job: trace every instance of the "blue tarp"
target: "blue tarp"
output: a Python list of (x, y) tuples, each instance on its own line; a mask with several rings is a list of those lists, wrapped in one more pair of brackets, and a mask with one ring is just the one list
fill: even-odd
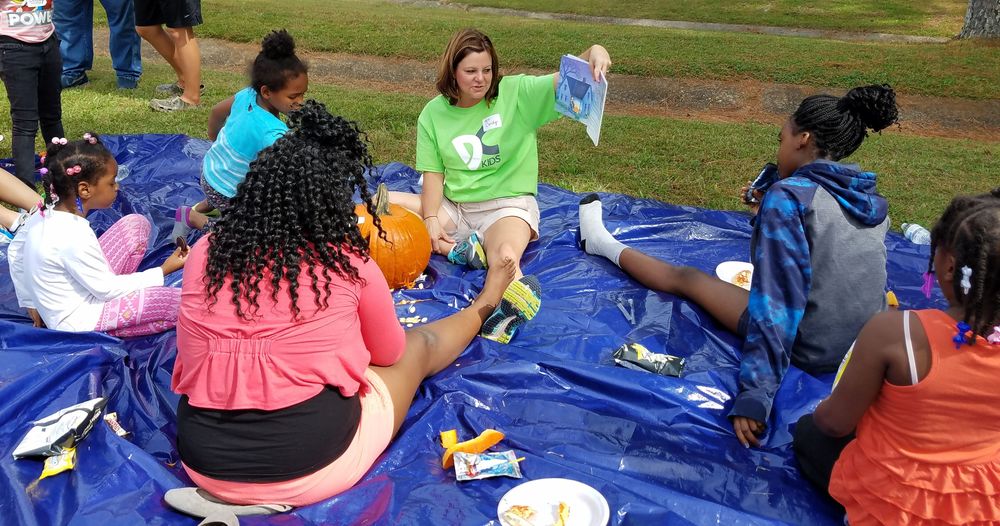
[[(530, 245), (523, 260), (524, 271), (538, 275), (544, 288), (542, 310), (509, 346), (476, 339), (453, 367), (425, 382), (396, 441), (357, 487), (333, 499), (279, 517), (244, 519), (244, 524), (497, 524), (496, 507), (502, 494), (525, 480), (553, 477), (573, 478), (597, 489), (608, 499), (612, 525), (689, 524), (841, 524), (829, 504), (801, 478), (790, 450), (791, 426), (829, 391), (830, 378), (817, 379), (792, 368), (779, 391), (762, 449), (745, 449), (734, 439), (726, 414), (735, 391), (740, 345), (700, 308), (672, 296), (643, 289), (607, 260), (585, 255), (576, 246), (578, 194), (543, 184), (538, 195), (542, 213), (542, 239)], [(197, 521), (164, 507), (164, 491), (191, 483), (180, 470), (174, 442), (176, 396), (168, 389), (177, 342), (173, 331), (157, 336), (122, 340), (96, 333), (70, 334), (32, 328), (17, 306), (5, 261), (0, 263), (0, 511), (3, 524), (193, 524)], [(120, 164), (121, 191), (113, 209), (92, 213), (90, 219), (100, 233), (122, 214), (136, 212), (148, 216), (154, 225), (152, 248), (141, 269), (160, 264), (172, 248), (168, 239), (176, 206), (201, 199), (197, 181), (207, 142), (174, 135), (104, 137)], [(674, 206), (657, 201), (602, 194), (608, 226), (623, 242), (666, 260), (711, 270), (723, 260), (748, 260), (749, 228), (746, 214)], [(42, 466), (37, 460), (12, 460), (11, 451), (36, 418), (96, 396), (109, 397), (108, 407), (131, 434), (121, 439), (103, 424), (97, 425), (80, 447), (76, 470), (36, 482)], [(462, 483), (440, 468), (439, 432), (454, 427), (464, 439), (490, 427), (507, 434), (503, 445), (523, 457), (524, 480), (499, 478)], [(428, 288), (396, 293), (396, 299), (429, 299), (416, 305), (420, 316), (436, 319), (464, 306), (482, 283), (482, 271), (465, 271), (436, 256), (430, 261)], [(942, 296), (925, 300), (918, 291), (929, 250), (889, 234), (889, 283), (905, 307), (942, 306)], [(688, 359), (683, 378), (671, 378), (615, 367), (610, 353), (627, 340)], [(398, 190), (417, 190), (418, 174), (404, 165), (390, 163), (372, 178)], [(622, 297), (634, 300), (636, 324), (629, 323), (615, 305)], [(177, 285), (180, 272), (167, 281)]]

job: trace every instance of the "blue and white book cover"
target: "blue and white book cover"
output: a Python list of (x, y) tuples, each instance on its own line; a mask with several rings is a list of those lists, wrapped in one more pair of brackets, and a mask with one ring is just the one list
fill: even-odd
[(603, 74), (600, 82), (595, 81), (588, 62), (578, 57), (571, 55), (564, 55), (561, 60), (558, 85), (556, 89), (556, 110), (568, 117), (585, 124), (587, 132), (596, 147), (598, 143), (605, 105), (607, 90), (607, 81)]

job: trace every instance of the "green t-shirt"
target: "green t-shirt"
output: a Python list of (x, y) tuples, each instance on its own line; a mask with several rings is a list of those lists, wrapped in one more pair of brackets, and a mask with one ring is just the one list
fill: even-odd
[(444, 173), (444, 195), (453, 202), (479, 202), (496, 198), (536, 194), (538, 181), (537, 128), (558, 118), (560, 114), (555, 109), (555, 95), (552, 75), (540, 76), (514, 75), (501, 78), (498, 96), (491, 106), (487, 106), (485, 99), (469, 109), (452, 106), (445, 97), (440, 95), (429, 102), (419, 115), (416, 155), (416, 170), (423, 172)]

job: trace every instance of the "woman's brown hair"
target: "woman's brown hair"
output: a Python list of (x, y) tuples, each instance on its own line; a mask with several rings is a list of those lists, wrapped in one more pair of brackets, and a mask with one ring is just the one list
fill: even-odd
[(491, 84), (488, 89), (485, 98), (488, 105), (492, 103), (498, 95), (501, 76), (499, 72), (499, 63), (496, 51), (489, 37), (478, 30), (470, 28), (466, 28), (458, 31), (452, 36), (442, 57), (439, 64), (436, 86), (439, 92), (448, 99), (450, 104), (454, 105), (458, 102), (460, 94), (455, 75), (455, 70), (460, 62), (471, 53), (488, 52), (491, 58), (493, 75)]

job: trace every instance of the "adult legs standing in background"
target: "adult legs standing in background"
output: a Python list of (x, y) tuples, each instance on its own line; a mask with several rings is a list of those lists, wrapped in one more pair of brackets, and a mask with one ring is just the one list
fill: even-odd
[(35, 187), (34, 169), (35, 139), (40, 125), (46, 142), (53, 137), (64, 137), (64, 132), (61, 120), (61, 88), (60, 79), (62, 67), (57, 38), (53, 35), (43, 42), (37, 44), (22, 42), (6, 36), (0, 36), (0, 51), (2, 55), (0, 75), (5, 85), (10, 106), (12, 125), (12, 147), (15, 165), (15, 176), (31, 188)]
[[(92, 68), (93, 58), (93, 0), (54, 0), (54, 11), (53, 16), (57, 33), (61, 42), (60, 49), (63, 60), (62, 87), (67, 88), (82, 86), (89, 82), (86, 72)], [(110, 33), (109, 48), (116, 74), (118, 87), (122, 89), (132, 89), (136, 87), (142, 72), (141, 61), (141, 40), (135, 30), (135, 20), (133, 0), (100, 0), (106, 12)]]
[(194, 34), (193, 27), (202, 23), (200, 0), (135, 0), (136, 30), (140, 36), (152, 45), (168, 62), (174, 70), (177, 77), (176, 83), (157, 86), (157, 95), (168, 97), (153, 99), (150, 104), (153, 109), (166, 112), (188, 109), (199, 105), (202, 88), (200, 70), (201, 70), (199, 46)]

